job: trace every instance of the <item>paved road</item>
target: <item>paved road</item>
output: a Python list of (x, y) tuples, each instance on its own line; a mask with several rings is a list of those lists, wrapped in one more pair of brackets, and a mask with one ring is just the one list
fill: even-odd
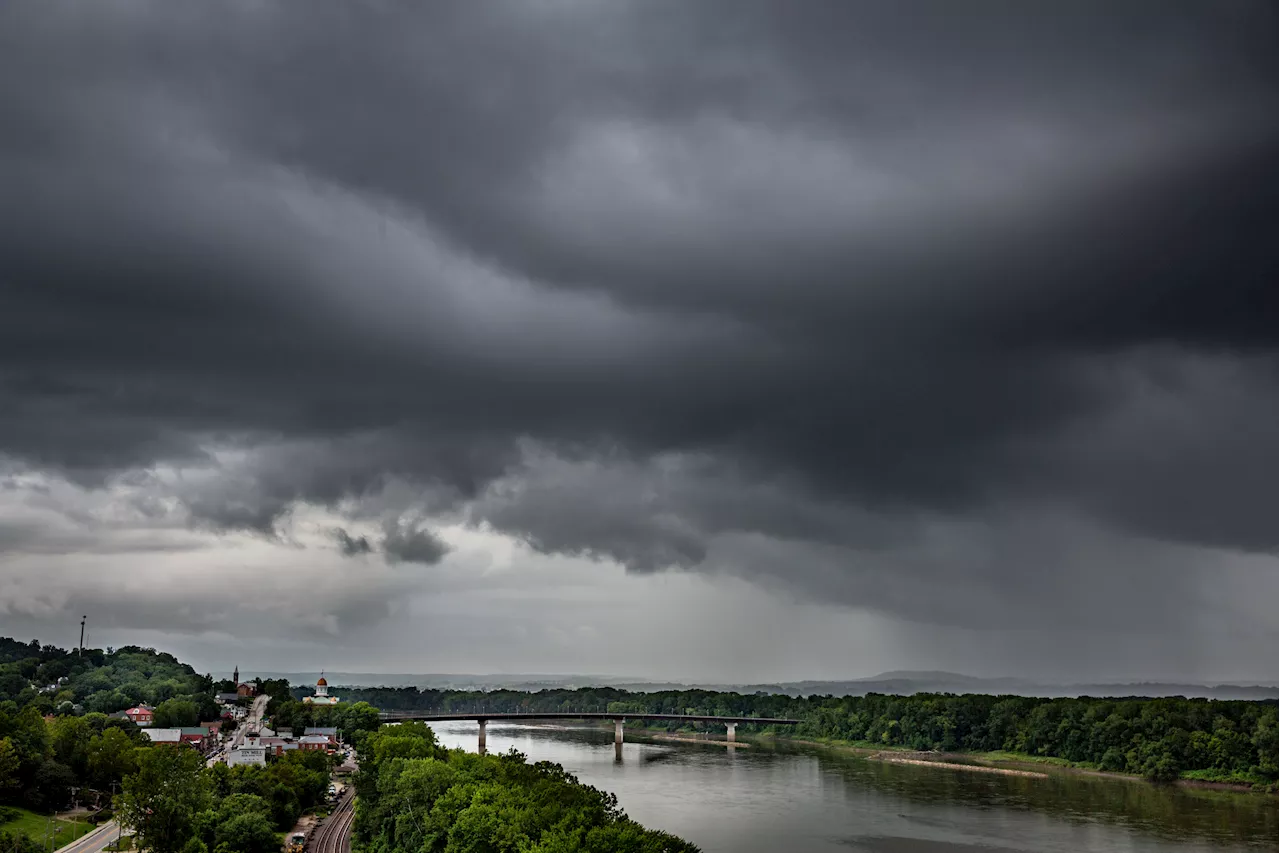
[(255, 698), (247, 716), (238, 726), (232, 741), (232, 747), (239, 746), (248, 731), (256, 731), (260, 728), (270, 697), (263, 695)]
[(240, 745), (248, 731), (259, 729), (270, 697), (264, 695), (256, 698), (253, 703), (246, 718), (239, 724), (229, 743), (219, 749), (207, 759), (206, 764), (211, 767), (217, 763), (225, 761), (227, 755), (231, 749)]
[(98, 853), (117, 838), (120, 831), (118, 825), (112, 820), (99, 826), (98, 828), (73, 842), (58, 849), (55, 853)]

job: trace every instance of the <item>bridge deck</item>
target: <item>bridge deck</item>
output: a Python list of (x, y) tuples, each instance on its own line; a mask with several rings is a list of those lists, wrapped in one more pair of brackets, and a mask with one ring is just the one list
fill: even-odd
[(797, 725), (801, 720), (778, 718), (685, 715), (669, 714), (649, 714), (590, 712), (579, 713), (569, 712), (491, 713), (440, 713), (382, 712), (379, 718), (384, 722), (409, 721), (464, 721), (489, 722), (522, 720), (561, 719), (641, 720), (776, 725)]

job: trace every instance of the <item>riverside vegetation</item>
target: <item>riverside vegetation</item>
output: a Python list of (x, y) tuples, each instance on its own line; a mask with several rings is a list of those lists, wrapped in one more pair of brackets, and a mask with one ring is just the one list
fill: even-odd
[[(738, 734), (773, 734), (880, 749), (893, 748), (975, 753), (997, 758), (1018, 758), (1142, 776), (1157, 783), (1185, 779), (1239, 784), (1274, 790), (1277, 778), (1277, 702), (1172, 698), (1041, 698), (971, 694), (870, 695), (854, 697), (766, 695), (694, 690), (641, 693), (609, 688), (555, 689), (538, 692), (423, 690), (411, 688), (343, 688), (344, 695), (390, 711), (527, 713), (567, 711), (798, 718), (802, 724), (775, 731), (769, 726), (740, 725)], [(658, 724), (652, 728), (676, 730), (680, 723)]]
[(544, 761), (529, 765), (517, 751), (498, 756), (480, 755), (440, 747), (431, 728), (421, 723), (402, 723), (362, 737), (359, 742), (360, 769), (356, 783), (357, 797), (356, 838), (370, 853), (484, 853), (488, 851), (522, 851), (526, 853), (696, 853), (697, 848), (667, 833), (646, 829), (623, 815), (615, 796), (582, 784), (556, 764)]

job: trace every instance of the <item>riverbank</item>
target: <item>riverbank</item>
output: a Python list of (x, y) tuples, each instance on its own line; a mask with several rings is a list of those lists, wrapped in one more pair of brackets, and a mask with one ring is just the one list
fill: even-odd
[[(843, 753), (892, 763), (931, 764), (949, 768), (970, 770), (977, 768), (1018, 771), (1007, 775), (1039, 775), (1045, 778), (1050, 774), (1063, 774), (1153, 784), (1138, 774), (1102, 770), (1056, 757), (1032, 755), (1005, 751), (989, 752), (922, 752), (903, 746), (890, 746), (864, 741), (847, 741), (817, 738), (793, 738), (772, 733), (739, 733), (734, 745), (742, 746), (753, 742), (759, 744), (790, 744), (830, 749)], [(1269, 789), (1264, 783), (1183, 777), (1170, 784), (1185, 788), (1192, 789), (1276, 795), (1274, 782)], [(671, 733), (656, 723), (653, 727), (643, 725), (628, 726), (626, 730), (636, 736), (655, 740), (726, 745), (729, 741), (705, 735)], [(587, 728), (611, 728), (611, 725), (586, 723)], [(576, 726), (548, 726), (543, 723), (543, 727), (570, 729)], [(889, 755), (898, 756), (890, 762)]]
[(937, 767), (972, 772), (980, 772), (1021, 777), (1047, 779), (1049, 775), (1043, 772), (990, 766), (983, 764), (972, 764), (958, 763), (939, 760), (932, 754), (923, 755), (919, 753), (901, 754), (880, 752), (870, 756), (869, 759), (889, 763)]
[[(1121, 780), (1152, 785), (1139, 774), (1100, 770), (1055, 757), (1028, 755), (1003, 751), (978, 753), (956, 752), (921, 753), (906, 747), (889, 747), (868, 742), (854, 742), (820, 739), (801, 739), (781, 737), (773, 735), (747, 735), (751, 739), (780, 744), (798, 744), (828, 749), (878, 760), (889, 760), (885, 756), (896, 754), (901, 757), (892, 763), (935, 764), (946, 767), (957, 766), (969, 769), (974, 766), (1039, 773), (1047, 778), (1048, 773)], [(1189, 778), (1181, 778), (1172, 783), (1176, 786), (1193, 789), (1270, 794), (1274, 796), (1276, 792), (1248, 782), (1231, 782)]]

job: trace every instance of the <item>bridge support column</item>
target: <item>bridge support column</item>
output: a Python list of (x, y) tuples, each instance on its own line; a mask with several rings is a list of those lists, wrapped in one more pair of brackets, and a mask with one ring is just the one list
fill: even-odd
[(736, 729), (737, 723), (727, 723), (727, 742), (735, 742), (736, 738)]
[(624, 720), (620, 718), (615, 720), (615, 744), (620, 745), (624, 742)]
[(487, 720), (481, 719), (478, 722), (479, 731), (478, 732), (478, 753), (482, 755), (486, 754), (486, 734)]
[(615, 740), (615, 762), (619, 763), (623, 761), (623, 743)]

